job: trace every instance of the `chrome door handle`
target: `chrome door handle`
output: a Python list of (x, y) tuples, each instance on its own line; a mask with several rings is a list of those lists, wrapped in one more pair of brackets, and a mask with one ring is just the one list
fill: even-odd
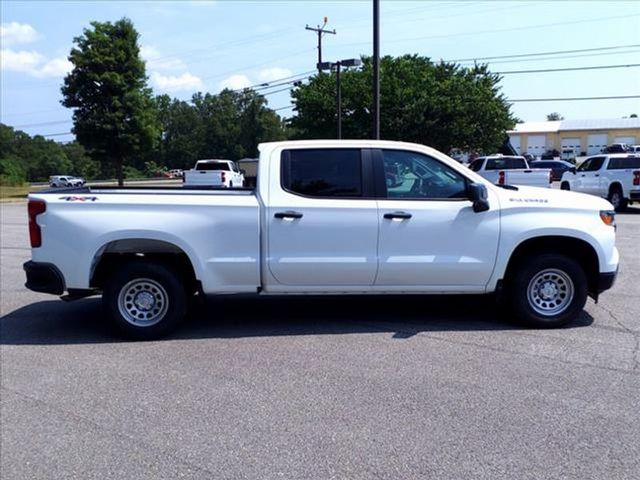
[(299, 212), (291, 211), (287, 211), (283, 212), (279, 212), (275, 213), (274, 217), (277, 219), (299, 219), (303, 217), (303, 214)]
[(384, 214), (384, 218), (393, 220), (394, 219), (398, 219), (403, 220), (412, 218), (412, 214), (406, 212), (398, 211), (397, 212), (387, 213)]

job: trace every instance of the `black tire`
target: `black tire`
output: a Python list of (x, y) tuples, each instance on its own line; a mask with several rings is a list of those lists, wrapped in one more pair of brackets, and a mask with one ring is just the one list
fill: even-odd
[(564, 190), (569, 191), (570, 189), (570, 184), (567, 182), (562, 182), (561, 185), (561, 190)]
[(184, 319), (187, 309), (187, 297), (181, 276), (171, 268), (159, 263), (136, 261), (122, 266), (107, 279), (103, 292), (103, 303), (118, 333), (127, 338), (138, 340), (151, 340), (167, 335)]
[(588, 291), (587, 277), (581, 266), (573, 259), (564, 255), (556, 254), (540, 254), (531, 256), (520, 262), (511, 276), (508, 297), (510, 301), (512, 311), (521, 322), (529, 326), (539, 328), (554, 328), (563, 326), (575, 319), (582, 310), (586, 302)]
[(607, 199), (614, 207), (615, 211), (618, 212), (624, 211), (628, 205), (628, 200), (624, 198), (621, 188), (618, 186), (614, 186), (610, 188), (610, 190)]

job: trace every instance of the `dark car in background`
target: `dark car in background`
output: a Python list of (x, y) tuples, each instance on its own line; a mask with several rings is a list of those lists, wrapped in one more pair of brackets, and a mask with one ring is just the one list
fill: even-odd
[(603, 153), (625, 153), (629, 150), (629, 146), (627, 144), (621, 143), (613, 143), (603, 149)]
[(564, 172), (568, 171), (576, 167), (571, 163), (566, 161), (560, 160), (540, 160), (529, 163), (531, 168), (540, 168), (551, 169), (552, 173), (552, 179), (555, 181), (560, 180)]

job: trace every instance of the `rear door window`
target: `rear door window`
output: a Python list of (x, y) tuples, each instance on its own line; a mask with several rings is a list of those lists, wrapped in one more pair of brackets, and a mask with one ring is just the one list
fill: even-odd
[(305, 196), (326, 198), (337, 197), (362, 197), (362, 162), (360, 149), (294, 149), (282, 151), (282, 187), (289, 192)]
[(608, 167), (607, 168), (608, 170), (625, 169), (633, 169), (640, 168), (640, 157), (630, 156), (629, 157), (615, 158), (610, 158)]

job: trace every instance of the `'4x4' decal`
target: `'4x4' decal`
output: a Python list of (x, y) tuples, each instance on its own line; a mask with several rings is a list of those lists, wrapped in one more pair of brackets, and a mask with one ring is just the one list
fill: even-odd
[(75, 202), (77, 201), (82, 202), (89, 201), (93, 202), (97, 200), (97, 197), (93, 196), (62, 196), (64, 197), (59, 197), (60, 200), (64, 200), (70, 202)]

